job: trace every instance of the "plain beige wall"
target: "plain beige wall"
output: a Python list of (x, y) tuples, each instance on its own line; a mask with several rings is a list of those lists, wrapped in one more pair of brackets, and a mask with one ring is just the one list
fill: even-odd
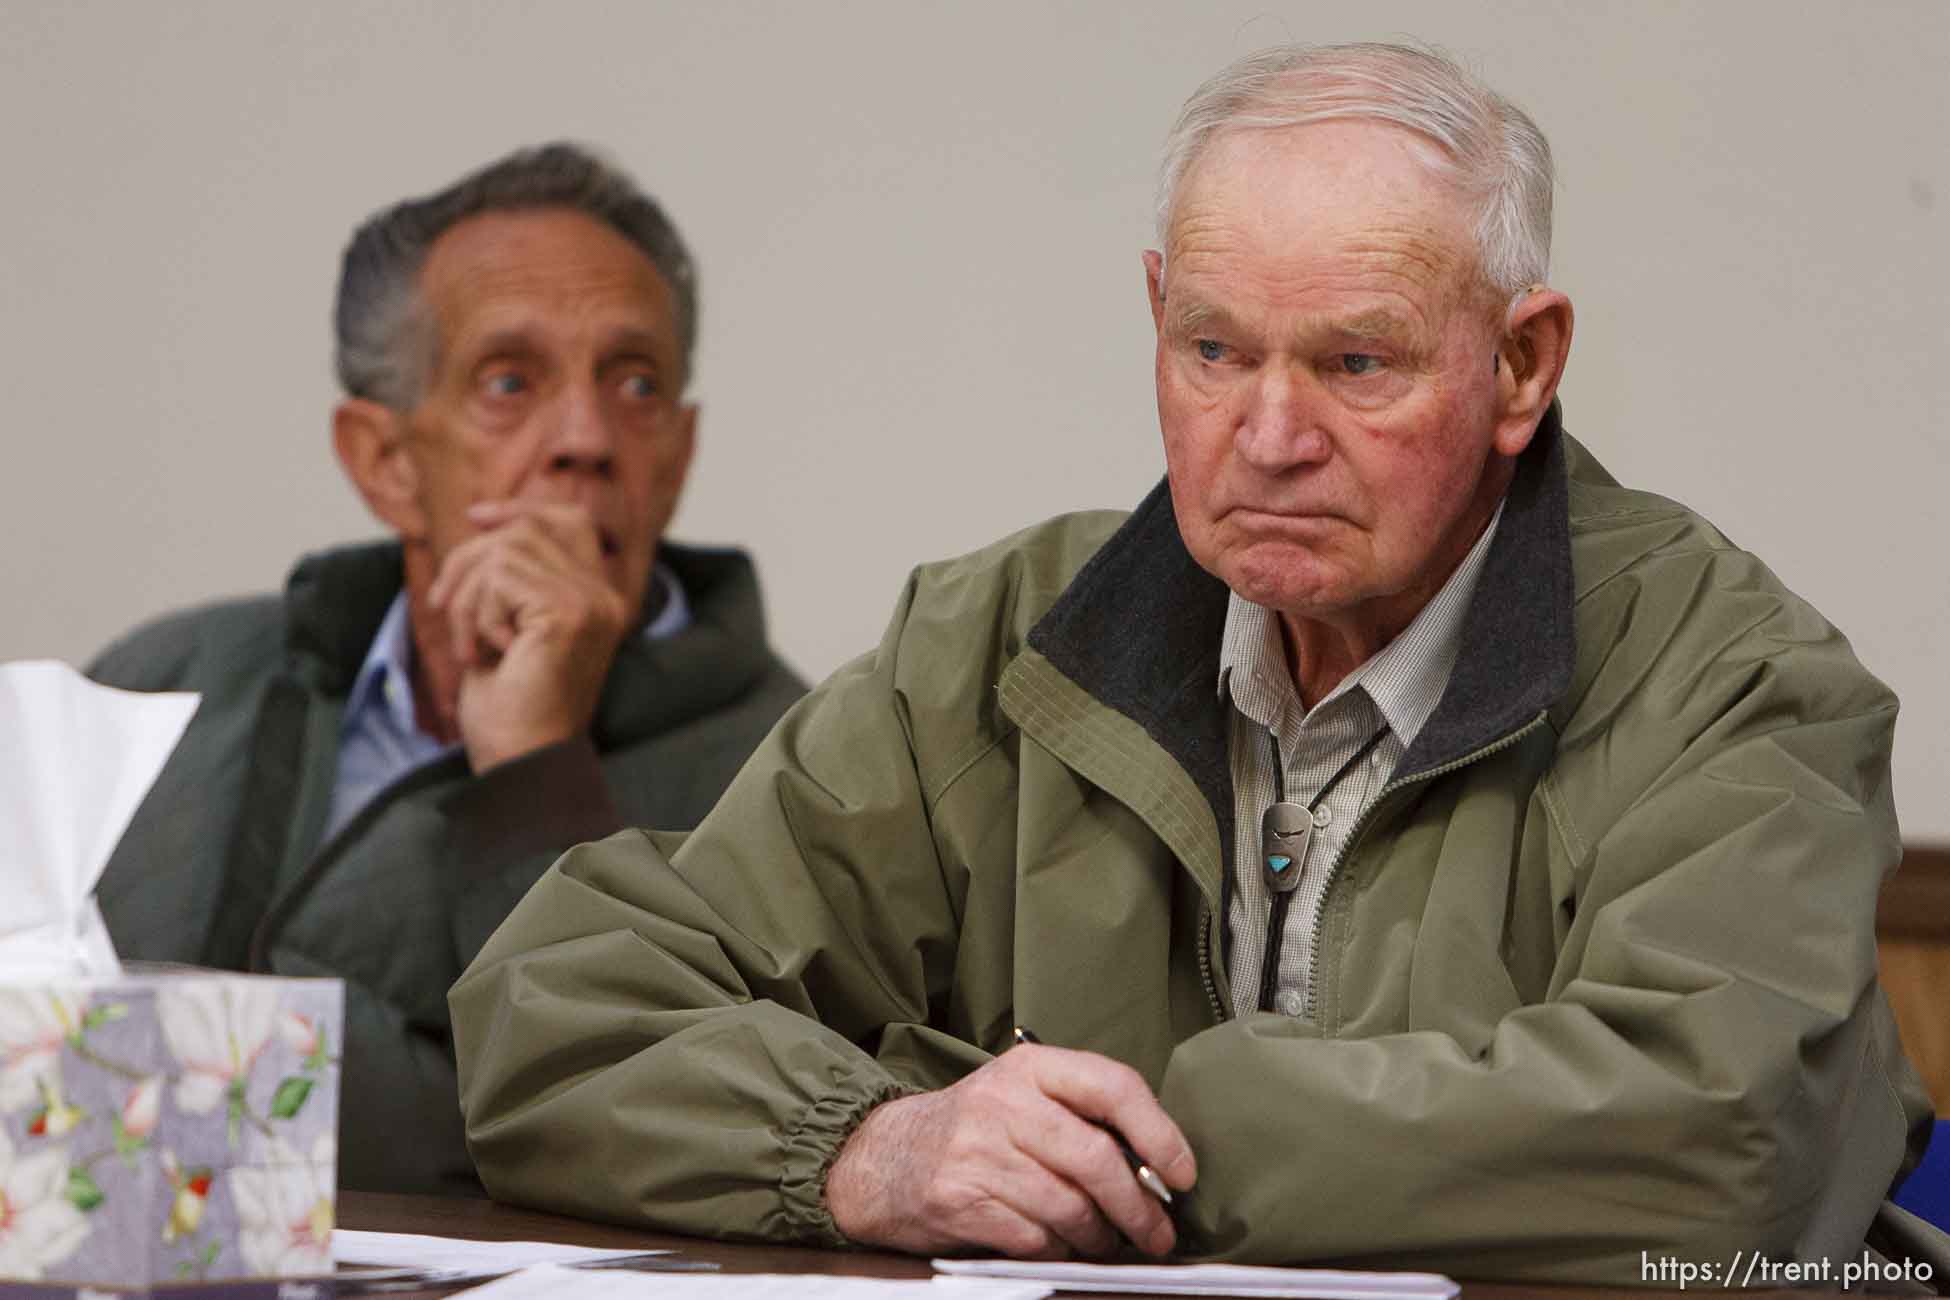
[(1555, 281), (1579, 307), (1566, 419), (1620, 477), (1699, 507), (1828, 614), (1902, 696), (1897, 797), (1910, 836), (1950, 838), (1950, 593), (1944, 412), (1950, 405), (1950, 3), (1897, 4), (1156, 3), (267, 4), (0, 0), (0, 352), (6, 426), (0, 657), (86, 657), (137, 620), (188, 602), (275, 586), (300, 551), (373, 531), (328, 454), (328, 313), (338, 254), (353, 224), (381, 203), (435, 187), (512, 146), (566, 135), (602, 145), (667, 203), (702, 262), (701, 449), (679, 536), (749, 544), (762, 564), (778, 645), (811, 676), (874, 643), (909, 565), (973, 547), (1056, 510), (1133, 503), (1160, 473), (1141, 279), (1155, 151), (1180, 101), (1231, 56), (1277, 41), (1422, 36), (1460, 55), (1539, 118), (1561, 160)]

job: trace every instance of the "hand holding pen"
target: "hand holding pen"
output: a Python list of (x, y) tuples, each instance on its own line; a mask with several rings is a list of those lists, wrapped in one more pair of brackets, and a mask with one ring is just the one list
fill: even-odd
[(1196, 1164), (1185, 1138), (1134, 1069), (1097, 1053), (1040, 1045), (1010, 1049), (945, 1089), (890, 1100), (871, 1110), (846, 1141), (825, 1179), (825, 1204), (840, 1231), (855, 1241), (920, 1253), (990, 1250), (1028, 1259), (1112, 1255), (1126, 1241), (1149, 1255), (1167, 1255), (1176, 1243), (1176, 1231), (1162, 1198), (1128, 1163), (1134, 1156), (1167, 1193), (1184, 1193), (1196, 1178)]
[[(1117, 1130), (1099, 1122), (1114, 1140), (1128, 1166), (1143, 1188), (1169, 1207), (1173, 1200), (1172, 1193), (1165, 1182), (1137, 1153)], [(1013, 1039), (1017, 1045), (1039, 1045), (1041, 1041), (1027, 1026), (1016, 1025), (1012, 1030)]]

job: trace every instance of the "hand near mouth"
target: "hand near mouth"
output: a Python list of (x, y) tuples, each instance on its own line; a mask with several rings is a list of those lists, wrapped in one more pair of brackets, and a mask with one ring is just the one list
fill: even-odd
[(461, 672), (456, 721), (473, 770), (478, 773), (528, 752), (582, 733), (590, 723), (612, 658), (626, 628), (630, 607), (606, 575), (606, 539), (588, 511), (580, 506), (505, 500), (478, 503), (468, 509), (470, 521), (483, 530), (446, 555), (428, 595), (433, 611), (445, 620), (450, 650)]

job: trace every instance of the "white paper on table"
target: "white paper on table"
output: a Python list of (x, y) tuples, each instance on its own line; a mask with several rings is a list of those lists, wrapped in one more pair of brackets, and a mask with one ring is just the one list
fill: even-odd
[(597, 1272), (544, 1264), (461, 1293), (472, 1300), (544, 1300), (559, 1296), (580, 1300), (746, 1300), (1039, 1300), (1052, 1294), (1050, 1286), (1032, 1283), (941, 1277), (913, 1280), (892, 1280), (817, 1274), (739, 1274), (693, 1275), (607, 1271)]
[(581, 1263), (648, 1254), (670, 1254), (668, 1250), (598, 1248), (556, 1243), (522, 1241), (484, 1241), (414, 1234), (369, 1231), (339, 1228), (333, 1231), (333, 1253), (336, 1264), (409, 1268), (452, 1275), (449, 1280), (498, 1277), (535, 1265)]
[(192, 693), (136, 693), (100, 686), (66, 665), (48, 660), (0, 664), (0, 894), (8, 903), (0, 918), (0, 979), (118, 975), (121, 970), (92, 894), (111, 854), (194, 714), (200, 697)]
[(940, 1273), (960, 1277), (1001, 1278), (1037, 1281), (1063, 1291), (1115, 1291), (1145, 1294), (1291, 1297), (1301, 1300), (1446, 1300), (1459, 1294), (1459, 1284), (1442, 1274), (1404, 1272), (1366, 1272), (1217, 1264), (1195, 1265), (1112, 1265), (1001, 1260), (967, 1260), (935, 1259), (932, 1266)]

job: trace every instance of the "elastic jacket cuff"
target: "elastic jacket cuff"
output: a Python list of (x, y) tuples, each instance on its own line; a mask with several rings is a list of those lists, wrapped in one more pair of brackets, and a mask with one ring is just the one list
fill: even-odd
[(808, 1104), (785, 1134), (781, 1192), (786, 1218), (797, 1238), (831, 1249), (858, 1245), (839, 1230), (826, 1206), (825, 1189), (828, 1174), (846, 1140), (871, 1111), (882, 1103), (922, 1092), (873, 1068), (859, 1070), (841, 1080), (837, 1090)]

